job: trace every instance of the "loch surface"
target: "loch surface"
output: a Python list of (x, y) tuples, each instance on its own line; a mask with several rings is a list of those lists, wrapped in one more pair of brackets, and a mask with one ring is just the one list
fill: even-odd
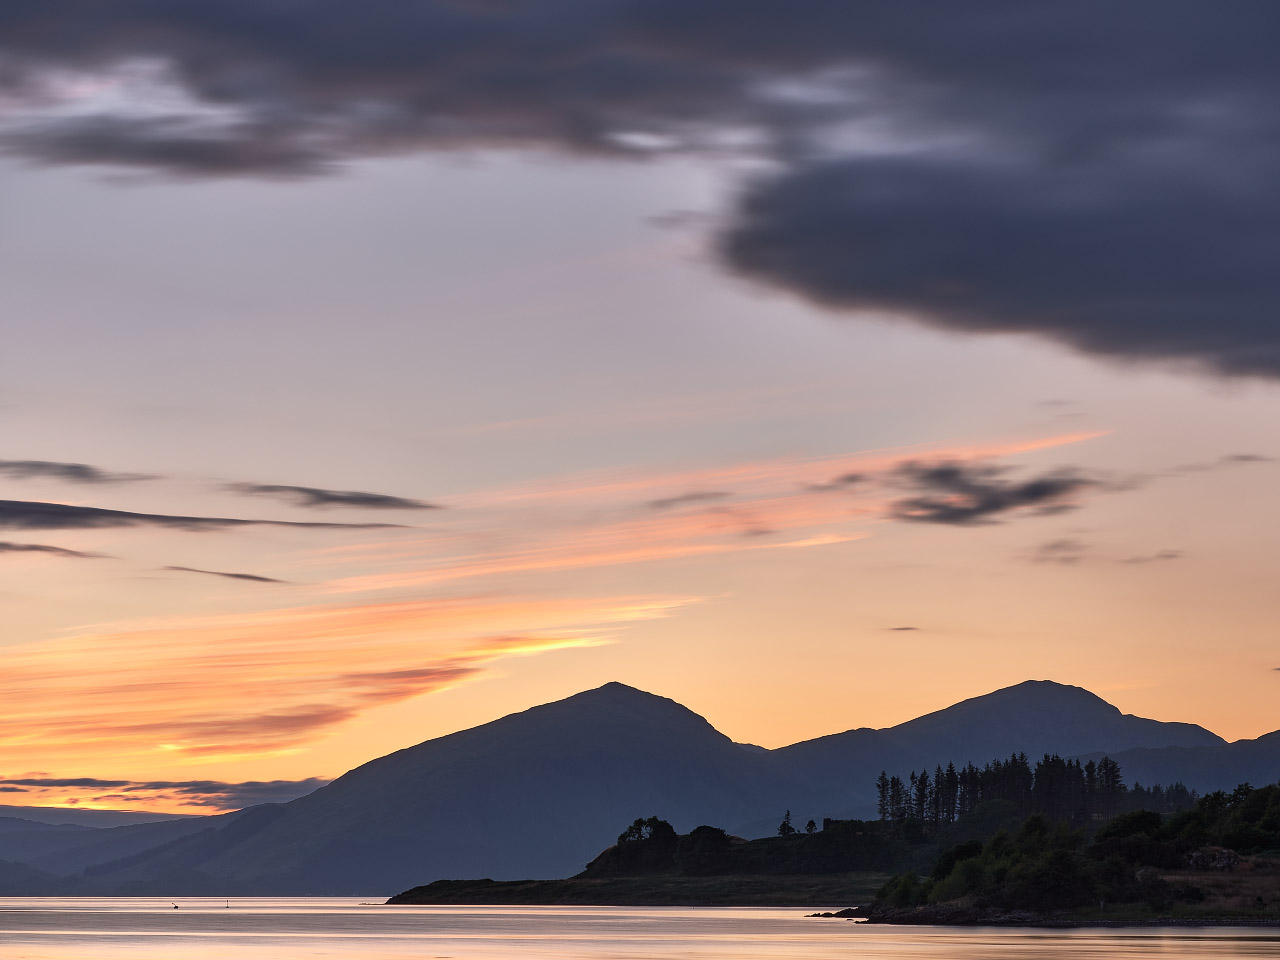
[(1209, 960), (1280, 956), (1280, 930), (1233, 928), (1143, 928), (1088, 930), (886, 927), (804, 917), (806, 910), (787, 908), (428, 907), (388, 907), (371, 897), (332, 899), (180, 899), (10, 898), (0, 900), (0, 957), (4, 960), (215, 960), (262, 960), (454, 958), (472, 960), (692, 958), (699, 960), (819, 960), (838, 957), (865, 960), (1048, 960), (1119, 960), (1157, 955), (1163, 960)]

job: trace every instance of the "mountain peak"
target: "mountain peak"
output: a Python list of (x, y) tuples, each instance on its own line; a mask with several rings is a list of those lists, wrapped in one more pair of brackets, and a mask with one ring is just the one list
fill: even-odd
[(598, 687), (583, 691), (575, 696), (593, 695), (591, 694), (613, 697), (654, 697), (660, 699), (656, 695), (615, 680), (606, 683)]
[(1032, 703), (1043, 707), (1049, 704), (1060, 704), (1076, 710), (1095, 710), (1109, 714), (1122, 714), (1119, 709), (1098, 695), (1082, 687), (1050, 680), (1031, 679), (966, 700), (954, 706), (981, 701), (992, 703), (1001, 701), (1014, 704)]
[(1022, 749), (1070, 754), (1083, 752), (1078, 745), (1093, 742), (1097, 751), (1119, 750), (1132, 745), (1155, 746), (1193, 746), (1222, 744), (1221, 738), (1193, 724), (1163, 723), (1128, 714), (1085, 688), (1048, 680), (1029, 680), (972, 698), (888, 729), (899, 737), (925, 737), (936, 743), (952, 740), (954, 751), (978, 762), (994, 757), (989, 753), (998, 744), (1018, 745)]
[(642, 690), (617, 681), (611, 681), (600, 686), (536, 707), (514, 716), (532, 719), (537, 716), (572, 715), (579, 722), (592, 722), (593, 718), (618, 718), (644, 726), (651, 726), (695, 728), (718, 738), (723, 737), (706, 719), (675, 700)]

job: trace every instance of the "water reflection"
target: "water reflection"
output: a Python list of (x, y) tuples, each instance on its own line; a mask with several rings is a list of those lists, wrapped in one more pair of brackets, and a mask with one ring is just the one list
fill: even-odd
[(1146, 929), (1071, 931), (872, 927), (840, 920), (809, 919), (800, 909), (709, 909), (542, 907), (384, 907), (374, 897), (364, 904), (348, 899), (277, 899), (179, 900), (176, 912), (170, 901), (135, 899), (0, 899), (0, 958), (32, 960), (206, 960), (305, 960), (309, 958), (392, 960), (448, 957), (462, 960), (536, 958), (645, 960), (649, 958), (705, 960), (822, 960), (857, 957), (866, 960), (1009, 960), (1162, 958), (1166, 960), (1206, 960), (1280, 956), (1280, 931), (1261, 929)]

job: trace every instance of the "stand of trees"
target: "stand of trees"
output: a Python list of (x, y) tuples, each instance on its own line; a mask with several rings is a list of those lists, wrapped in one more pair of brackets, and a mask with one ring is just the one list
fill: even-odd
[[(1053, 911), (1134, 904), (1165, 913), (1176, 903), (1205, 903), (1205, 892), (1194, 886), (1176, 886), (1158, 873), (1188, 866), (1193, 870), (1228, 870), (1241, 854), (1280, 853), (1280, 784), (1257, 789), (1243, 783), (1231, 793), (1215, 792), (1201, 798), (1184, 811), (1166, 815), (1144, 809), (1121, 814), (1099, 829), (1091, 841), (1062, 822), (1053, 826), (1044, 815), (1034, 814), (1014, 833), (1000, 831), (988, 840), (960, 843), (943, 853), (929, 877), (909, 873), (893, 878), (880, 891), (871, 913), (929, 904), (968, 903), (970, 909)], [(1212, 908), (1275, 916), (1275, 903), (1259, 894), (1254, 904), (1234, 902)], [(983, 917), (971, 914), (963, 922), (977, 922)]]
[(1108, 757), (1086, 763), (1046, 754), (1032, 766), (1025, 754), (1015, 754), (1007, 760), (995, 760), (979, 768), (970, 763), (959, 769), (952, 763), (936, 767), (932, 777), (927, 770), (911, 772), (907, 781), (882, 771), (876, 781), (879, 819), (895, 823), (916, 822), (934, 826), (955, 822), (988, 800), (1010, 801), (1022, 818), (1038, 814), (1053, 822), (1082, 823), (1092, 820), (1106, 820), (1130, 810), (1145, 809), (1167, 814), (1192, 807), (1198, 795), (1179, 782), (1170, 787), (1125, 786), (1118, 763)]

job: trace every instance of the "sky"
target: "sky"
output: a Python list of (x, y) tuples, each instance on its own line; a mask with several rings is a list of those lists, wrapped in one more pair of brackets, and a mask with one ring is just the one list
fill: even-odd
[(0, 786), (4, 802), (205, 813), (295, 796), (373, 757), (616, 679), (682, 702), (736, 740), (772, 747), (859, 726), (883, 727), (1028, 678), (1077, 684), (1138, 715), (1199, 723), (1232, 740), (1280, 729), (1280, 593), (1280, 432), (1280, 137), (1274, 45), (1280, 18), (1270, 3), (947, 3), (432, 0), (218, 0), (9, 0), (0, 10)]

